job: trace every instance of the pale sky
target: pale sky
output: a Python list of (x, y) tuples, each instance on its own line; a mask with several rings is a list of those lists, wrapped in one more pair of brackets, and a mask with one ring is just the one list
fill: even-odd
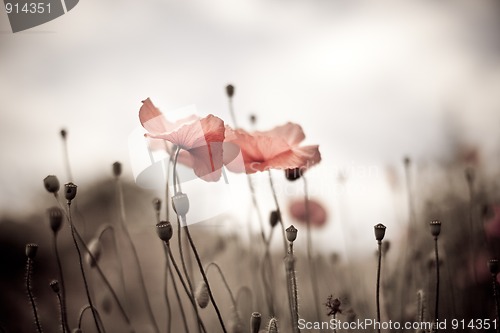
[[(111, 163), (117, 160), (124, 161), (125, 176), (132, 179), (128, 142), (129, 135), (139, 126), (138, 115), (141, 100), (149, 97), (165, 112), (193, 106), (200, 115), (212, 113), (230, 123), (223, 86), (229, 83), (236, 85), (235, 106), (241, 125), (248, 127), (248, 114), (257, 114), (259, 129), (267, 129), (291, 121), (301, 124), (307, 136), (306, 144), (319, 144), (324, 161), (310, 172), (311, 193), (327, 205), (332, 218), (330, 228), (318, 235), (325, 244), (347, 232), (352, 233), (360, 244), (373, 239), (372, 226), (379, 222), (396, 227), (405, 217), (405, 200), (391, 194), (385, 178), (385, 169), (389, 164), (401, 172), (401, 158), (408, 154), (417, 162), (439, 161), (446, 157), (455, 142), (450, 142), (449, 129), (454, 128), (463, 142), (481, 148), (482, 154), (497, 165), (500, 120), (498, 92), (500, 87), (498, 26), (494, 1), (403, 1), (399, 0), (371, 1), (353, 0), (315, 1), (245, 1), (241, 0), (189, 1), (82, 0), (71, 12), (53, 21), (25, 32), (11, 34), (5, 12), (0, 14), (0, 149), (2, 156), (0, 175), (0, 210), (9, 214), (27, 210), (26, 199), (35, 200), (43, 178), (49, 174), (57, 174), (65, 181), (58, 130), (68, 128), (71, 161), (76, 182), (82, 185), (109, 172)], [(346, 192), (339, 193), (336, 182), (338, 170), (351, 169)], [(339, 221), (347, 219), (351, 229), (341, 231)], [(267, 183), (259, 183), (259, 192), (268, 193)], [(239, 177), (234, 182), (245, 187), (245, 180)], [(241, 206), (231, 212), (238, 216)]]

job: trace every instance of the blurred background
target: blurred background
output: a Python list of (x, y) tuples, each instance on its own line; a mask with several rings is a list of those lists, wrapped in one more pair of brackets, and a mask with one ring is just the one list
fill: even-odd
[[(303, 125), (307, 144), (320, 144), (323, 162), (310, 171), (310, 195), (324, 203), (330, 217), (325, 232), (318, 232), (320, 249), (345, 251), (344, 234), (357, 235), (348, 247), (355, 252), (372, 239), (371, 227), (380, 221), (392, 228), (408, 222), (408, 212), (402, 157), (411, 157), (415, 191), (432, 190), (436, 178), (450, 172), (444, 166), (452, 162), (480, 166), (484, 176), (493, 175), (498, 163), (500, 118), (498, 92), (500, 81), (499, 7), (496, 1), (321, 1), (228, 1), (112, 1), (82, 0), (74, 10), (50, 23), (12, 35), (5, 12), (0, 14), (0, 146), (2, 157), (0, 173), (0, 208), (3, 215), (15, 217), (47, 207), (40, 199), (42, 179), (49, 174), (56, 174), (66, 183), (59, 129), (67, 128), (69, 152), (75, 182), (82, 187), (109, 175), (111, 162), (122, 160), (126, 179), (133, 182), (128, 143), (129, 136), (139, 127), (138, 112), (142, 100), (149, 96), (164, 113), (191, 105), (202, 115), (212, 113), (230, 122), (224, 88), (229, 82), (236, 86), (234, 104), (241, 126), (265, 130), (289, 121)], [(288, 188), (277, 175), (281, 200), (302, 195), (301, 186)], [(453, 180), (461, 190), (467, 191), (464, 177), (459, 173)], [(266, 196), (269, 191), (266, 179), (256, 187)], [(240, 206), (228, 212), (244, 222)], [(246, 178), (236, 176), (235, 184), (246, 187)], [(251, 127), (249, 116), (256, 115), (257, 123)]]

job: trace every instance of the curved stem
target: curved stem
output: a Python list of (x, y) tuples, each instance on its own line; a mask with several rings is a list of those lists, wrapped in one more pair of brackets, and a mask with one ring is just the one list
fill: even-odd
[(292, 309), (293, 331), (296, 333), (300, 333), (298, 325), (299, 316), (298, 309), (298, 289), (295, 271), (295, 262), (293, 246), (293, 242), (289, 242), (289, 256), (290, 256), (289, 260), (291, 260), (290, 266), (290, 270), (291, 286), (290, 294), (292, 298)]
[(304, 195), (306, 215), (307, 227), (306, 231), (307, 235), (307, 256), (310, 270), (311, 274), (311, 283), (313, 294), (313, 298), (314, 300), (317, 320), (319, 323), (321, 319), (319, 305), (320, 305), (319, 298), (319, 294), (317, 277), (315, 264), (313, 260), (312, 253), (311, 221), (310, 210), (310, 206), (308, 190), (308, 184), (305, 175), (302, 175), (303, 182), (304, 186)]
[(81, 329), (82, 324), (83, 316), (88, 309), (91, 309), (93, 314), (95, 312), (97, 316), (97, 319), (100, 327), (101, 325), (104, 331), (104, 325), (103, 327), (102, 321), (98, 312), (94, 307), (87, 304), (87, 305), (84, 306), (80, 311), (78, 322), (78, 328)]
[[(168, 294), (168, 284), (169, 266), (170, 266), (168, 254), (168, 249), (162, 241), (165, 254), (165, 267), (164, 288), (164, 294), (167, 312), (167, 316), (166, 333), (170, 333), (171, 329), (172, 314), (171, 309), (170, 302)], [(179, 306), (182, 308), (182, 305)]]
[(282, 220), (282, 216), (279, 204), (277, 197), (275, 188), (270, 169), (269, 171), (268, 169), (268, 173), (270, 185), (272, 192), (273, 198), (275, 202), (277, 212), (278, 212), (280, 227), (281, 225), (283, 239), (284, 245), (284, 252), (287, 253), (287, 242), (285, 228)]
[(64, 311), (63, 310), (63, 305), (62, 301), (61, 294), (60, 292), (56, 293), (56, 295), (58, 300), (59, 308), (60, 306), (61, 324), (61, 328), (63, 333), (69, 332), (66, 327), (67, 325), (63, 315)]
[(102, 333), (101, 329), (98, 323), (97, 314), (90, 295), (90, 290), (87, 281), (83, 264), (82, 255), (76, 238), (75, 227), (72, 220), (71, 213), (71, 205), (68, 201), (68, 218), (70, 226), (72, 238), (73, 238), (74, 245), (77, 251), (78, 255), (80, 269), (84, 284), (85, 288), (86, 295), (89, 303), (97, 330), (100, 333)]
[(156, 333), (159, 333), (158, 325), (154, 316), (150, 301), (146, 287), (138, 254), (125, 222), (126, 218), (124, 204), (123, 191), (121, 183), (119, 177), (116, 177), (116, 184), (118, 196), (119, 209), (120, 213), (120, 221), (127, 240), (133, 253), (133, 257), (136, 263), (138, 270), (139, 283), (140, 287), (145, 299), (146, 310), (150, 319), (152, 325)]
[(26, 283), (26, 287), (30, 301), (32, 307), (33, 313), (34, 318), (38, 333), (42, 333), (43, 332), (38, 315), (37, 310), (35, 299), (33, 295), (31, 284), (32, 266), (32, 261), (29, 257), (27, 260), (27, 268)]
[(116, 237), (116, 230), (114, 226), (108, 223), (104, 225), (98, 233), (99, 234), (98, 238), (100, 242), (102, 240), (101, 239), (106, 231), (109, 230), (111, 233), (112, 240), (115, 254), (116, 254), (118, 265), (120, 279), (120, 283), (121, 283), (124, 295), (127, 295), (126, 290), (126, 286), (124, 277), (124, 273), (121, 255), (119, 249), (118, 250), (118, 245)]
[(250, 288), (246, 286), (242, 286), (238, 291), (236, 297), (236, 304), (239, 304), (241, 295), (244, 293), (247, 293), (250, 300), (248, 303), (250, 303), (252, 309), (253, 307), (253, 294)]
[(57, 242), (57, 233), (53, 233), (53, 247), (56, 259), (58, 269), (59, 273), (60, 291), (61, 295), (59, 296), (60, 298), (61, 317), (64, 331), (70, 332), (68, 321), (66, 306), (66, 296), (64, 279), (62, 266), (58, 249)]
[(381, 246), (382, 242), (378, 240), (378, 265), (377, 272), (376, 293), (376, 300), (377, 320), (379, 324), (378, 327), (378, 332), (380, 333), (381, 318), (380, 309), (380, 285), (381, 265), (382, 253)]
[(218, 271), (223, 283), (225, 286), (228, 292), (231, 299), (232, 304), (235, 309), (237, 309), (237, 303), (235, 298), (224, 275), (219, 265), (214, 262), (212, 262), (208, 264), (205, 269), (205, 274), (208, 275), (208, 271), (211, 266), (215, 267)]
[(71, 169), (70, 161), (69, 156), (69, 152), (67, 140), (66, 136), (65, 136), (62, 138), (63, 142), (63, 153), (65, 165), (66, 170), (69, 181), (69, 182), (73, 182), (73, 179)]

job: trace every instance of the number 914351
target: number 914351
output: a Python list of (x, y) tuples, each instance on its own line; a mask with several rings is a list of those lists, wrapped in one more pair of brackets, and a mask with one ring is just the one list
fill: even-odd
[(497, 324), (498, 324), (496, 319), (493, 320), (489, 319), (475, 319), (467, 320), (463, 319), (459, 320), (458, 319), (454, 319), (451, 321), (452, 329), (457, 330), (463, 330), (467, 329), (478, 330), (482, 330), (497, 329)]
[(22, 13), (27, 14), (36, 14), (51, 13), (51, 4), (49, 3), (38, 2), (26, 3), (6, 2), (5, 7), (7, 14), (12, 14), (10, 13), (18, 14)]

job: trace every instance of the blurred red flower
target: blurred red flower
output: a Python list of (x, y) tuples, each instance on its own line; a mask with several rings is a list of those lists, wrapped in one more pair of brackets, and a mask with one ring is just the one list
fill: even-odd
[(169, 154), (173, 153), (174, 145), (182, 149), (179, 154), (179, 162), (192, 168), (197, 176), (207, 181), (216, 181), (220, 179), (221, 175), (221, 169), (223, 165), (223, 152), (222, 148), (225, 136), (224, 122), (219, 118), (211, 115), (201, 118), (194, 115), (189, 117), (175, 122), (171, 122), (166, 119), (159, 109), (155, 107), (149, 98), (144, 100), (139, 112), (139, 117), (142, 125), (149, 132), (144, 135), (152, 139), (157, 139), (164, 140), (164, 147), (153, 142), (153, 147), (160, 147), (166, 149)]
[[(327, 215), (326, 211), (321, 203), (313, 199), (309, 199), (309, 203), (310, 223), (312, 227), (320, 227), (326, 224), (327, 219)], [(298, 221), (307, 224), (307, 214), (306, 203), (304, 199), (296, 199), (291, 201), (289, 205), (289, 211), (292, 217)]]
[[(284, 170), (289, 169), (300, 168), (304, 170), (321, 161), (321, 156), (317, 145), (299, 147), (299, 143), (303, 141), (305, 137), (304, 133), (300, 125), (290, 123), (265, 131), (258, 131), (249, 133), (241, 129), (232, 129), (226, 125), (226, 142), (236, 145), (240, 150), (230, 149), (225, 150), (224, 158), (228, 169), (234, 172), (245, 172), (249, 174), (270, 169), (280, 169)], [(241, 151), (244, 166), (239, 163), (233, 157)]]

